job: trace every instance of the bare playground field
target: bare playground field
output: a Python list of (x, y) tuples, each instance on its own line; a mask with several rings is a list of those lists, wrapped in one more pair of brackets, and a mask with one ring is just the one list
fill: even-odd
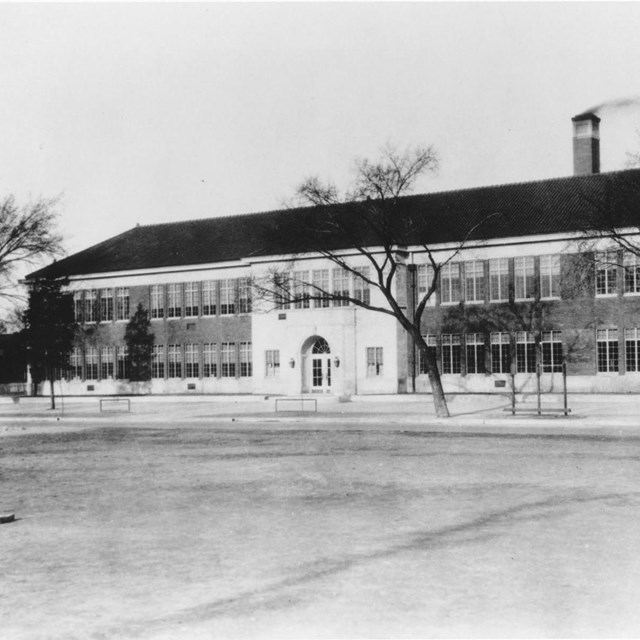
[(35, 422), (4, 429), (0, 442), (0, 512), (15, 512), (17, 521), (1, 526), (0, 637), (12, 639), (215, 638), (612, 637), (640, 635), (640, 440), (634, 437), (545, 434), (517, 435), (428, 433), (369, 423), (360, 429), (315, 428), (312, 419), (296, 425), (260, 424), (130, 423), (124, 418), (91, 420), (63, 428)]

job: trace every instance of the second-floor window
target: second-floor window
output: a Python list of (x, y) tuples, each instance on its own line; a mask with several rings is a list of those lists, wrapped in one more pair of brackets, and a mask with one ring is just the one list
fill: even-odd
[(167, 285), (167, 318), (180, 318), (182, 314), (182, 283), (172, 283)]
[(165, 309), (164, 298), (164, 289), (163, 285), (152, 285), (150, 292), (150, 302), (151, 318), (154, 319), (163, 318)]
[(114, 318), (114, 312), (113, 289), (102, 289), (100, 292), (100, 321), (112, 321)]
[(465, 302), (484, 302), (485, 292), (485, 286), (484, 261), (470, 261), (464, 263), (465, 283)]
[(97, 320), (98, 312), (98, 290), (89, 290), (85, 292), (84, 303), (85, 301), (84, 310), (84, 322), (94, 322)]
[(499, 259), (493, 259), (489, 261), (490, 300), (494, 302), (503, 301), (508, 301), (509, 297), (509, 260), (504, 257)]
[(371, 285), (369, 284), (370, 274), (370, 268), (366, 266), (354, 269), (355, 273), (353, 275), (354, 298), (366, 305), (370, 305), (370, 289)]
[(238, 313), (244, 314), (252, 312), (252, 299), (251, 280), (248, 278), (241, 278), (238, 282)]
[(128, 320), (130, 315), (130, 299), (129, 288), (125, 287), (120, 287), (116, 289), (116, 320)]
[(624, 257), (624, 289), (625, 293), (640, 293), (640, 256), (630, 252), (625, 252)]
[(197, 317), (199, 314), (199, 282), (188, 282), (184, 284), (184, 313), (185, 317)]
[(447, 263), (441, 270), (441, 301), (443, 304), (447, 304), (460, 302), (461, 296), (460, 263)]
[(236, 312), (235, 306), (236, 300), (236, 281), (233, 279), (226, 279), (221, 281), (220, 286), (220, 315), (234, 315)]
[(316, 298), (314, 301), (314, 308), (320, 308), (329, 307), (329, 269), (312, 270), (312, 295)]
[(598, 252), (595, 257), (596, 263), (595, 267), (596, 273), (596, 295), (600, 296), (617, 294), (617, 278), (618, 270), (617, 251)]
[(546, 255), (540, 257), (540, 294), (541, 298), (560, 298), (560, 255)]
[(217, 282), (213, 280), (202, 282), (202, 314), (205, 316), (216, 316), (217, 285)]
[(335, 268), (332, 270), (333, 280), (333, 294), (335, 297), (333, 301), (333, 306), (338, 307), (342, 307), (350, 305), (348, 299), (350, 295), (350, 286), (351, 274), (346, 270), (342, 268)]
[(535, 295), (535, 263), (533, 257), (514, 258), (514, 280), (515, 298), (520, 300), (533, 299)]

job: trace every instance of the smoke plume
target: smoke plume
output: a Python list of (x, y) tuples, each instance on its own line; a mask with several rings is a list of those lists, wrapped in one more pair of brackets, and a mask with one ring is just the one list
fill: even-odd
[(592, 114), (598, 115), (599, 114), (608, 111), (619, 110), (631, 108), (640, 108), (640, 96), (629, 96), (631, 97), (620, 98), (604, 102), (590, 108), (582, 112), (578, 117), (585, 115)]

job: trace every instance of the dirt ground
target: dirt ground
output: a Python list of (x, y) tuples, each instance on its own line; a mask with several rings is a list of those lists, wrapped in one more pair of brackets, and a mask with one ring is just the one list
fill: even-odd
[(1, 526), (0, 636), (4, 638), (262, 638), (591, 637), (639, 636), (640, 628), (640, 439), (602, 436), (430, 434), (372, 425), (362, 429), (314, 428), (312, 421), (282, 430), (276, 425), (131, 424), (89, 420), (65, 427), (31, 423), (4, 429), (0, 442), (0, 513), (15, 512), (18, 521)]

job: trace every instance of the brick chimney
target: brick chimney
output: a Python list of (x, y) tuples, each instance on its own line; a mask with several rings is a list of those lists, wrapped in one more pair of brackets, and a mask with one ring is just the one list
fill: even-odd
[(586, 175), (600, 172), (600, 152), (599, 129), (600, 118), (592, 113), (583, 113), (572, 118), (573, 126), (573, 147), (574, 175)]

